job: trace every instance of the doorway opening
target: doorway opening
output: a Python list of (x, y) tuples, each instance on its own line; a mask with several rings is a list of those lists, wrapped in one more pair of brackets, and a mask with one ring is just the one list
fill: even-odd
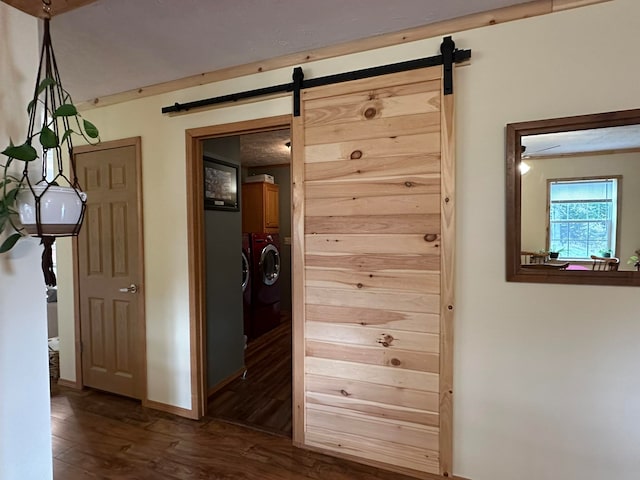
[[(290, 119), (289, 115), (201, 129), (187, 133), (190, 165), (187, 176), (192, 189), (201, 193), (189, 192), (189, 221), (193, 236), (190, 242), (192, 293), (192, 323), (199, 334), (200, 357), (198, 365), (201, 397), (199, 417), (205, 415), (272, 433), (291, 437), (292, 427), (291, 226)], [(215, 198), (233, 189), (219, 187), (220, 182), (236, 182), (237, 209), (211, 207), (211, 201), (202, 202), (204, 197)]]

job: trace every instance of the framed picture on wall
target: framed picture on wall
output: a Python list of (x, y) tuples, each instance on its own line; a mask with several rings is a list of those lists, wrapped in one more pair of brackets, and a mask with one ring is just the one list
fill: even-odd
[(239, 179), (239, 172), (238, 165), (233, 164), (209, 157), (203, 157), (204, 170), (203, 174), (204, 180), (204, 209), (235, 211), (239, 211), (238, 189)]

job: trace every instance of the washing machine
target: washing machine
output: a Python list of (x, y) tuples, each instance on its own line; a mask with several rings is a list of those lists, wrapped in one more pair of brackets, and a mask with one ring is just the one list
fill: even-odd
[(274, 328), (280, 323), (280, 270), (281, 266), (279, 238), (278, 234), (252, 233), (250, 243), (252, 287), (251, 308), (252, 312), (251, 325), (251, 338), (256, 338)]
[(242, 280), (243, 302), (244, 335), (248, 338), (252, 338), (251, 330), (252, 306), (252, 287), (251, 283), (252, 279), (251, 264), (251, 243), (250, 234), (246, 233), (242, 233)]

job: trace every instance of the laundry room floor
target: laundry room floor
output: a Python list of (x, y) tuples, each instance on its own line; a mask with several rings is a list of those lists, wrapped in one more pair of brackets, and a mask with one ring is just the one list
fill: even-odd
[(237, 378), (214, 396), (209, 403), (207, 416), (247, 426), (271, 433), (290, 437), (292, 430), (292, 368), (291, 345), (291, 316), (285, 313), (279, 326), (256, 339), (248, 344), (245, 357), (247, 373), (245, 378)]

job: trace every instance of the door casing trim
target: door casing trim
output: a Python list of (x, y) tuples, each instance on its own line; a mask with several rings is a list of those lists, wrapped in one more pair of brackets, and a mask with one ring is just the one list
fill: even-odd
[(206, 412), (207, 403), (206, 298), (205, 290), (206, 284), (204, 230), (204, 210), (202, 205), (203, 191), (203, 154), (202, 141), (212, 138), (291, 128), (292, 119), (291, 114), (189, 129), (185, 131), (186, 157), (187, 225), (187, 229), (190, 233), (188, 240), (188, 264), (190, 343), (191, 389), (192, 404), (189, 418), (200, 419)]

